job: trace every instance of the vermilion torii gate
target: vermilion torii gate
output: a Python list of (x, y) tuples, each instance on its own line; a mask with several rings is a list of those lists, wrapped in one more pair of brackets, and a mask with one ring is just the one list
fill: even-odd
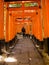
[[(39, 29), (40, 33), (39, 35), (43, 38), (38, 40), (43, 41), (44, 37), (45, 39), (49, 38), (49, 0), (32, 0), (35, 1), (40, 1), (41, 3), (41, 13), (42, 11), (41, 17), (42, 17), (40, 22), (43, 23), (38, 25), (41, 26), (40, 31)], [(11, 31), (7, 28), (9, 28), (9, 25), (8, 20), (9, 22), (8, 18), (6, 18), (6, 22), (5, 31), (6, 29), (5, 33), (7, 34), (4, 34), (4, 4), (6, 0), (4, 1), (5, 0), (0, 0), (0, 40), (4, 40), (4, 38), (6, 42), (8, 42), (10, 37), (9, 35), (9, 31)], [(7, 12), (6, 16), (9, 17), (8, 13), (9, 15), (8, 8), (8, 2), (6, 5), (7, 11), (5, 12)], [(12, 39), (13, 35), (12, 37), (13, 32), (12, 32), (11, 37), (12, 40), (13, 38)], [(13, 29), (11, 30), (13, 31)], [(9, 0), (9, 1), (10, 1), (11, 0)], [(13, 1), (14, 0), (12, 0), (12, 1)], [(35, 33), (36, 35), (36, 32)], [(42, 35), (41, 36), (41, 34), (42, 34)]]

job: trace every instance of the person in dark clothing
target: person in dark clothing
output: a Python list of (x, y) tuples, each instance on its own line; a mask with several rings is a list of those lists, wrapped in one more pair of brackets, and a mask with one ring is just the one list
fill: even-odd
[(23, 37), (25, 37), (25, 32), (26, 32), (24, 27), (23, 26), (22, 31)]

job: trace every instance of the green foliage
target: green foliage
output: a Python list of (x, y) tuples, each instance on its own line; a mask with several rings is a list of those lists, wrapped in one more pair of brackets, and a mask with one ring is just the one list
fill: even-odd
[(25, 3), (24, 6), (27, 7), (37, 7), (38, 5), (38, 3), (34, 2), (29, 3), (31, 2), (27, 3)]

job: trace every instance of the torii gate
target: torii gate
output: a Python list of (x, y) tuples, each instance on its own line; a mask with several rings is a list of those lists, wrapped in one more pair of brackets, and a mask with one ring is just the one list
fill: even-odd
[[(42, 28), (43, 28), (43, 33), (42, 34), (45, 34), (43, 35), (43, 38), (47, 39), (46, 38), (49, 38), (49, 0), (41, 0), (41, 5), (42, 5), (42, 8), (41, 9), (42, 9)], [(8, 41), (8, 25), (6, 25), (6, 36), (4, 36), (4, 0), (0, 0), (0, 40), (4, 40), (5, 39), (6, 41)], [(8, 18), (7, 18), (7, 22), (6, 23), (8, 24)], [(7, 16), (8, 16), (8, 13), (7, 13)], [(7, 7), (8, 7), (8, 4)], [(7, 12), (8, 12), (8, 11)], [(6, 38), (5, 38), (6, 37)], [(41, 40), (42, 41), (42, 40)], [(46, 46), (46, 45), (45, 46)]]
[[(42, 2), (41, 1), (42, 5), (42, 16), (43, 18), (42, 19), (44, 27), (43, 31), (44, 29), (44, 37), (42, 38), (46, 38), (49, 37), (49, 6), (48, 8), (49, 2), (48, 4), (49, 0), (41, 0)], [(3, 40), (4, 38), (4, 0), (0, 0), (0, 40)], [(7, 15), (8, 15), (8, 14), (7, 13)], [(7, 19), (7, 21), (8, 21), (8, 20)], [(7, 36), (7, 38), (8, 38), (8, 37)]]

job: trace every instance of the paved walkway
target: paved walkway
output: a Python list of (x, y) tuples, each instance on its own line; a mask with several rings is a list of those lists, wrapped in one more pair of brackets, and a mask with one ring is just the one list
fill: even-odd
[[(7, 65), (45, 65), (42, 58), (36, 49), (33, 43), (30, 39), (26, 38), (22, 38), (21, 40), (20, 38), (14, 49), (12, 50), (13, 54), (11, 54), (11, 56), (16, 58), (17, 60), (17, 62), (11, 63), (7, 63)], [(6, 64), (5, 63), (5, 65), (6, 65)]]

